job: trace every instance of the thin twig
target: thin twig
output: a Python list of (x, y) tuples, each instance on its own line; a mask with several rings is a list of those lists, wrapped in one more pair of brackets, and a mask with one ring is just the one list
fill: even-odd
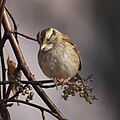
[(44, 112), (45, 111), (41, 110), (42, 115), (42, 119), (45, 120), (45, 117)]
[(11, 84), (17, 84), (17, 81), (15, 80), (10, 80), (8, 81), (0, 81), (0, 85)]
[(0, 103), (0, 106), (5, 103), (6, 103), (15, 98), (25, 89), (27, 85), (26, 85), (24, 86), (23, 87), (21, 92), (21, 90), (17, 91), (14, 95), (7, 99), (3, 99)]
[[(51, 88), (56, 87), (56, 85), (54, 83), (50, 85), (42, 85), (44, 84), (40, 82), (42, 81), (25, 81), (21, 80), (20, 82), (23, 84), (27, 84), (25, 85), (29, 84), (34, 85), (38, 85), (43, 88)], [(18, 86), (18, 81), (14, 80), (9, 80), (7, 81), (0, 81), (0, 85), (4, 85), (9, 84), (9, 85), (13, 84), (17, 84)], [(9, 93), (10, 91), (9, 86), (8, 88), (7, 93), (6, 97), (7, 96), (8, 99), (8, 94), (11, 94)], [(58, 86), (62, 84), (60, 84), (58, 82), (57, 86)]]
[(0, 107), (4, 108), (8, 107), (12, 107), (13, 105), (13, 103), (9, 103), (11, 104), (4, 104), (0, 106)]
[[(29, 85), (28, 84), (34, 85), (38, 85), (42, 88), (51, 88), (56, 87), (56, 86), (53, 81), (54, 80), (50, 80), (36, 81), (28, 81), (23, 80), (19, 81), (20, 82), (23, 84)], [(9, 84), (14, 84), (18, 85), (18, 82), (18, 81), (14, 80), (9, 80), (7, 81), (0, 81), (0, 85)], [(69, 86), (73, 84), (71, 81), (66, 82), (64, 85), (69, 85)], [(58, 86), (62, 85), (63, 84), (58, 82), (57, 85)], [(48, 84), (49, 83), (54, 83), (49, 85), (45, 85), (43, 84)]]
[[(0, 3), (0, 42), (2, 37), (1, 32), (1, 26), (3, 14), (4, 9), (6, 1), (7, 0), (1, 0)], [(1, 98), (1, 94), (2, 96), (1, 91), (1, 85), (0, 88), (0, 100)], [(1, 47), (1, 42), (0, 45)]]
[[(41, 85), (41, 81), (27, 81), (21, 80), (20, 82), (23, 84), (28, 84)], [(11, 84), (17, 84), (18, 83), (18, 79), (17, 81), (15, 80), (9, 80), (7, 81), (0, 81), (0, 85)]]
[[(2, 81), (6, 81), (6, 71), (4, 58), (3, 49), (1, 51), (1, 58), (2, 70)], [(6, 96), (6, 85), (4, 83), (3, 88), (3, 98), (7, 97)]]
[(19, 95), (19, 93), (22, 93), (19, 91), (17, 92), (15, 93), (17, 94), (15, 94), (11, 97), (7, 99), (2, 99), (4, 100), (0, 102), (0, 106), (3, 106), (1, 105), (5, 104)]
[(28, 105), (41, 110), (49, 113), (60, 120), (68, 120), (63, 118), (62, 118), (57, 114), (41, 106), (37, 105), (33, 103), (28, 102), (21, 100), (12, 99), (7, 102), (18, 102), (23, 104)]
[(28, 36), (15, 30), (12, 30), (11, 33), (15, 33), (21, 36), (33, 41), (37, 42), (38, 41), (34, 38)]
[(0, 45), (0, 52), (1, 54), (1, 50), (2, 50), (7, 39), (8, 39), (8, 36), (5, 31), (2, 39), (1, 38)]
[(9, 111), (8, 110), (6, 107), (2, 107), (4, 108), (0, 108), (0, 120), (11, 120)]

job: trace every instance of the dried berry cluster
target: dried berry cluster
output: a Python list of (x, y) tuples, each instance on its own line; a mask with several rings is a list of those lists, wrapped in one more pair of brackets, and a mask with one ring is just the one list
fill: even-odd
[(24, 87), (22, 83), (19, 81), (19, 86), (16, 87), (18, 88), (17, 91), (21, 91), (21, 92), (23, 96), (27, 95), (26, 100), (26, 102), (30, 102), (28, 101), (33, 100), (34, 92), (30, 91), (32, 90), (31, 84), (30, 86), (29, 84)]
[(71, 85), (69, 82), (67, 85), (65, 85), (63, 92), (62, 98), (65, 100), (67, 100), (70, 95), (73, 96), (75, 96), (76, 93), (78, 93), (80, 97), (84, 98), (85, 100), (91, 104), (92, 104), (93, 100), (95, 100), (98, 98), (90, 93), (94, 92), (93, 91), (93, 87), (90, 87), (88, 84), (88, 82), (93, 82), (92, 76), (94, 75), (91, 75), (89, 76), (85, 79), (86, 78), (78, 79), (74, 77), (75, 78), (71, 81)]
[[(8, 75), (8, 80), (11, 81), (9, 80), (14, 80), (15, 82), (15, 84), (12, 84), (12, 91), (14, 95), (18, 92), (21, 91), (19, 92), (23, 94), (21, 95), (25, 95), (23, 96), (27, 95), (26, 100), (26, 102), (30, 102), (28, 101), (33, 100), (34, 93), (32, 91), (31, 93), (32, 87), (30, 85), (26, 85), (26, 86), (23, 85), (21, 80), (22, 76), (22, 72), (20, 71), (18, 72), (16, 76), (14, 76), (14, 74), (17, 68), (16, 64), (10, 57), (9, 53), (7, 51), (8, 56), (7, 61), (8, 69), (8, 73), (7, 71)], [(16, 98), (17, 101), (18, 99), (19, 93)]]

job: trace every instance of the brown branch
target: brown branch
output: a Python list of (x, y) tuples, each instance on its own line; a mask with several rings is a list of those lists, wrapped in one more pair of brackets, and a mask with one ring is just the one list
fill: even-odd
[[(42, 86), (43, 82), (44, 81), (30, 81), (20, 80), (22, 81), (17, 80), (18, 81), (15, 80), (9, 80), (7, 81), (0, 81), (0, 85), (11, 84), (17, 84), (19, 82), (17, 81), (21, 82), (23, 84), (30, 84), (33, 85), (31, 84), (38, 85)], [(46, 82), (45, 83), (46, 85)], [(48, 81), (48, 83), (49, 83), (49, 82)], [(52, 81), (52, 83), (53, 83), (53, 82)]]
[(13, 105), (13, 103), (9, 103), (11, 104), (4, 104), (0, 106), (1, 108), (12, 107)]
[[(23, 80), (19, 81), (20, 82), (23, 84), (29, 85), (28, 84), (34, 85), (38, 85), (42, 88), (52, 88), (56, 87), (56, 86), (53, 81), (54, 80), (49, 80), (35, 81), (28, 81)], [(0, 85), (9, 84), (14, 84), (18, 85), (18, 81), (19, 80), (15, 81), (17, 80), (10, 80), (6, 81), (0, 81)], [(69, 86), (73, 84), (73, 82), (71, 81), (67, 81), (64, 85), (68, 85)], [(58, 81), (57, 86), (63, 85), (64, 84), (60, 83)], [(45, 84), (49, 84), (49, 85), (43, 85)], [(48, 83), (52, 83), (50, 84)]]
[(0, 3), (0, 27), (2, 22), (3, 13), (5, 6), (6, 0), (1, 0)]
[[(2, 39), (1, 30), (1, 25), (2, 21), (3, 13), (5, 6), (6, 0), (1, 0), (0, 3), (0, 46), (2, 46), (2, 42), (1, 37)], [(2, 65), (2, 72), (3, 78), (2, 79), (4, 82), (6, 78), (5, 77), (5, 67), (4, 60), (3, 51), (3, 47), (2, 49), (0, 48), (1, 61)], [(3, 97), (5, 97), (6, 89), (6, 85), (3, 85)], [(0, 87), (0, 99), (1, 97), (1, 85)]]
[(0, 105), (1, 107), (4, 103), (5, 104), (11, 100), (12, 100), (17, 97), (21, 92), (22, 94), (22, 92), (26, 87), (28, 85), (24, 85), (22, 89), (22, 90), (17, 91), (14, 95), (7, 99), (2, 99), (4, 100), (0, 101)]
[[(29, 85), (28, 84), (34, 85), (38, 85), (42, 88), (52, 88), (56, 87), (56, 86), (52, 81), (53, 84), (48, 85), (43, 85), (43, 81), (26, 81), (20, 80), (22, 81), (19, 81), (20, 82), (23, 84)], [(15, 80), (10, 80), (8, 81), (0, 81), (0, 85), (4, 85), (9, 84), (9, 85), (14, 84), (18, 85), (18, 83), (19, 82)], [(10, 93), (10, 88), (8, 87), (6, 98), (8, 98)], [(62, 84), (58, 83), (57, 86), (61, 86), (60, 85)], [(44, 83), (46, 84), (46, 82)], [(49, 84), (49, 81), (48, 82)], [(51, 81), (50, 82), (51, 84)]]
[(0, 120), (11, 120), (9, 112), (7, 108), (5, 107), (4, 107), (0, 109)]
[(34, 38), (28, 36), (15, 30), (12, 30), (11, 33), (15, 33), (21, 36), (33, 41), (37, 42), (38, 41)]
[(49, 113), (55, 117), (60, 120), (68, 120), (63, 118), (62, 118), (57, 114), (56, 113), (45, 108), (41, 106), (37, 105), (33, 103), (28, 102), (21, 100), (12, 99), (8, 101), (11, 102), (18, 102), (23, 104), (28, 105), (41, 110), (42, 111), (48, 112)]
[[(4, 59), (3, 48), (1, 51), (1, 58), (2, 70), (2, 81), (6, 81), (6, 71)], [(3, 85), (3, 98), (7, 97), (6, 96), (6, 85)]]
[[(16, 23), (14, 18), (6, 6), (5, 8), (8, 14), (11, 19), (14, 26), (14, 30), (17, 31), (18, 29), (18, 25)], [(16, 34), (15, 32), (15, 37), (18, 43), (18, 41), (17, 32)]]
[(45, 111), (41, 110), (42, 115), (42, 119), (45, 120), (45, 117), (44, 112)]
[(3, 49), (5, 43), (8, 38), (7, 34), (6, 33), (5, 31), (2, 39), (1, 38), (0, 45), (0, 52), (1, 54), (1, 50)]
[[(15, 37), (11, 32), (12, 28), (11, 27), (7, 16), (5, 11), (4, 9), (3, 20), (3, 26), (5, 30), (9, 35), (8, 38), (9, 36), (9, 40), (15, 54), (16, 58), (18, 62), (18, 64), (22, 65), (21, 66), (21, 69), (26, 77), (29, 81), (35, 81), (35, 77), (34, 77), (26, 64), (26, 63), (25, 61), (19, 45), (18, 45), (17, 41)], [(63, 115), (57, 108), (51, 100), (40, 86), (36, 85), (32, 85), (35, 90), (41, 98), (50, 109), (54, 112), (59, 115), (61, 119), (65, 119), (65, 117)]]
[(11, 84), (17, 84), (17, 81), (15, 80), (10, 80), (8, 81), (0, 81), (0, 85)]

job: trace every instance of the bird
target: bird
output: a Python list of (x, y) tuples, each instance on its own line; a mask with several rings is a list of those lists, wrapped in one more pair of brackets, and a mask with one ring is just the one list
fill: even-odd
[(40, 47), (38, 53), (38, 62), (41, 69), (45, 75), (49, 78), (53, 79), (56, 86), (57, 86), (57, 82), (65, 84), (68, 81), (72, 78), (76, 76), (78, 77), (79, 76), (78, 71), (80, 71), (82, 67), (82, 62), (79, 51), (78, 51), (76, 46), (74, 42), (68, 36), (56, 29), (51, 27), (52, 28), (46, 28), (42, 30), (37, 33), (37, 40), (39, 44)]

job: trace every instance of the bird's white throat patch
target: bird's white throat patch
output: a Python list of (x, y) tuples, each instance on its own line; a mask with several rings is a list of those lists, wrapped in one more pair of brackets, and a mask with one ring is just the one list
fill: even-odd
[(53, 44), (43, 44), (41, 47), (42, 52), (43, 51), (47, 51), (53, 48)]

